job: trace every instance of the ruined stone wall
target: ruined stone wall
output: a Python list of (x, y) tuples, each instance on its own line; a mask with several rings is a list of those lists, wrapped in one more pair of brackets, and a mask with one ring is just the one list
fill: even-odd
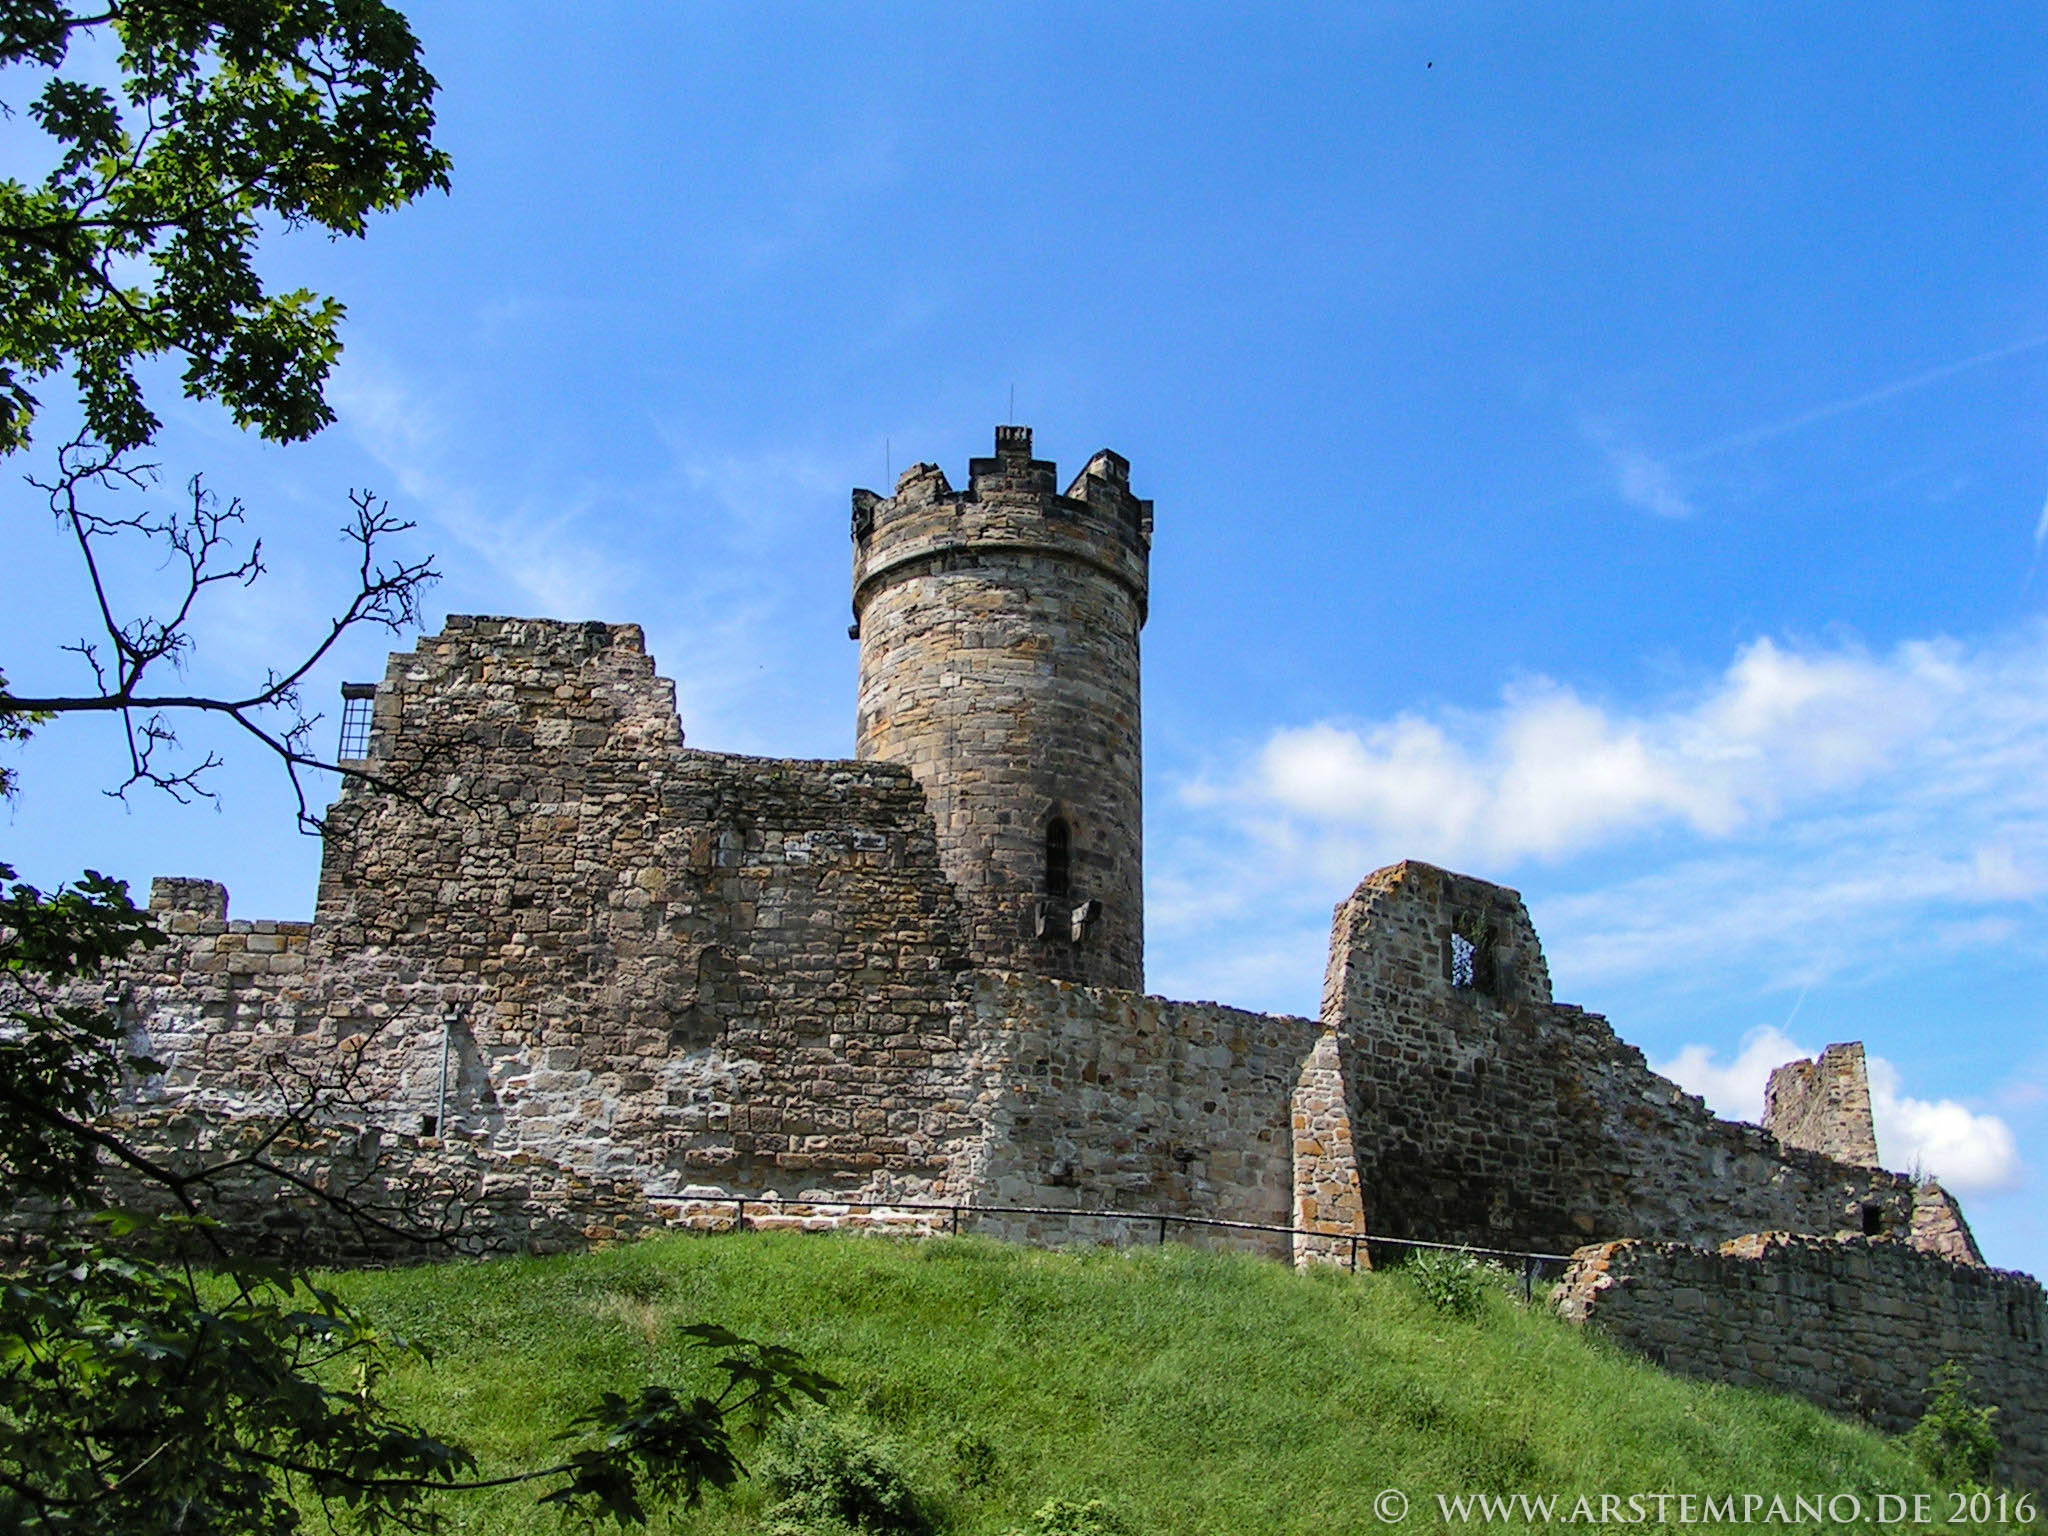
[(151, 1085), (151, 1094), (205, 1087), (225, 1106), (242, 1105), (272, 1096), (277, 1069), (272, 1061), (281, 1041), (289, 1041), (308, 990), (307, 958), (312, 938), (312, 924), (268, 919), (229, 919), (227, 889), (215, 881), (160, 877), (152, 882), (147, 909), (171, 942), (132, 954), (118, 980), (84, 983), (81, 990), (107, 997), (128, 1024), (135, 1048), (169, 1067), (165, 1078)]
[[(630, 1185), (656, 1221), (736, 1194), (945, 1200), (1173, 1212), (1350, 1234), (1359, 1209), (1334, 1036), (1313, 1022), (966, 967), (961, 924), (920, 788), (905, 768), (879, 763), (796, 763), (722, 756), (683, 748), (663, 683), (630, 628), (465, 619), (393, 661), (377, 694), (367, 767), (412, 792), (353, 786), (333, 810), (314, 925), (228, 922), (225, 891), (207, 881), (161, 882), (156, 901), (174, 942), (126, 975), (121, 993), (142, 1045), (169, 1068), (140, 1098), (183, 1110), (247, 1114), (315, 1100), (389, 1138), (554, 1166), (566, 1177)], [(1055, 1241), (1132, 1239), (1128, 1225), (1033, 1219), (1002, 1228)], [(1284, 1237), (1221, 1238), (1286, 1252)]]
[[(173, 939), (109, 983), (140, 1048), (167, 1069), (135, 1094), (143, 1106), (242, 1116), (313, 1102), (378, 1134), (555, 1168), (562, 1200), (609, 1179), (663, 1223), (740, 1196), (912, 1200), (1148, 1211), (1305, 1229), (1290, 1245), (1300, 1263), (1346, 1258), (1354, 1234), (1560, 1252), (1592, 1237), (1643, 1236), (1704, 1244), (1756, 1229), (1884, 1232), (1965, 1261), (1977, 1258), (1961, 1214), (1940, 1190), (1796, 1146), (1814, 1115), (1784, 1113), (1779, 1134), (1715, 1119), (1592, 1015), (1553, 1002), (1540, 945), (1515, 892), (1411, 862), (1376, 873), (1338, 910), (1320, 1023), (973, 966), (975, 922), (943, 870), (943, 846), (913, 765), (752, 759), (690, 750), (636, 627), (454, 617), (444, 632), (393, 658), (375, 695), (366, 769), (331, 812), (314, 923), (229, 920), (224, 890), (205, 880), (158, 881), (151, 902)], [(1130, 1225), (1022, 1217), (997, 1229), (1042, 1241), (1131, 1240)], [(1285, 1237), (1214, 1238), (1286, 1253)]]
[(751, 760), (684, 749), (670, 699), (633, 627), (453, 618), (444, 633), (393, 659), (376, 699), (368, 767), (414, 787), (410, 796), (353, 786), (332, 811), (315, 924), (290, 936), (297, 976), (244, 980), (261, 934), (194, 911), (172, 922), (190, 931), (129, 984), (129, 1007), (178, 1089), (200, 1079), (208, 1102), (265, 1103), (280, 1051), (327, 1085), (342, 1078), (387, 1128), (417, 1134), (437, 1115), (444, 1017), (453, 1069), (442, 1131), (454, 1130), (587, 1173), (630, 1174), (658, 1197), (698, 1184), (736, 1190), (931, 1188), (944, 1178), (951, 1143), (975, 1129), (947, 1089), (964, 1049), (952, 1000), (963, 959), (960, 926), (921, 793), (907, 771), (887, 764)]
[(1903, 1432), (1923, 1415), (1931, 1372), (1949, 1359), (1970, 1371), (1980, 1400), (1996, 1405), (2003, 1480), (2048, 1493), (2048, 1316), (2040, 1283), (2023, 1274), (1955, 1264), (1893, 1240), (1807, 1238), (1767, 1233), (1739, 1238), (1711, 1250), (1635, 1240), (1582, 1249), (1554, 1297), (1559, 1311), (1674, 1370), (1735, 1384), (1796, 1393), (1836, 1412), (1860, 1414), (1887, 1432)]
[[(660, 1230), (853, 1230), (915, 1236), (975, 1228), (973, 1218), (918, 1204), (848, 1205), (820, 1199), (737, 1197), (721, 1190), (655, 1198), (636, 1177), (582, 1173), (530, 1152), (502, 1152), (472, 1139), (417, 1137), (383, 1127), (323, 1118), (305, 1122), (259, 1113), (218, 1115), (181, 1108), (124, 1110), (115, 1123), (127, 1146), (162, 1166), (188, 1176), (207, 1173), (196, 1193), (212, 1226), (202, 1233), (170, 1224), (144, 1227), (128, 1239), (148, 1249), (207, 1259), (218, 1235), (239, 1255), (315, 1265), (405, 1264), (484, 1255), (570, 1253)], [(164, 1186), (104, 1157), (100, 1188), (106, 1205), (147, 1217), (174, 1215), (181, 1209)], [(35, 1251), (54, 1227), (76, 1217), (42, 1201), (12, 1207), (0, 1229), (0, 1257)]]
[[(1286, 1227), (1295, 1211), (1295, 1092), (1321, 1032), (1313, 1021), (1004, 973), (976, 972), (969, 1002), (975, 1039), (976, 1111), (984, 1133), (965, 1156), (958, 1183), (988, 1203), (1183, 1213)], [(999, 1229), (1028, 1240), (1153, 1240), (1153, 1233), (1116, 1222), (1092, 1227), (1066, 1218), (1016, 1218)], [(1289, 1243), (1278, 1235), (1211, 1232), (1173, 1228), (1171, 1238), (1285, 1254)]]
[[(1142, 811), (1139, 636), (1146, 614), (1151, 505), (1131, 495), (1127, 464), (1115, 453), (1098, 453), (1061, 496), (1052, 462), (1033, 459), (1029, 428), (998, 428), (995, 458), (971, 461), (968, 489), (955, 493), (937, 466), (916, 465), (902, 477), (892, 498), (854, 493), (854, 611), (860, 646), (857, 757), (909, 766), (930, 799), (944, 868), (963, 901), (975, 963), (1133, 989), (1143, 986)], [(1056, 819), (1066, 831), (1065, 879), (1049, 878), (1048, 829)]]
[(1763, 1125), (1789, 1147), (1804, 1148), (1856, 1166), (1880, 1167), (1863, 1045), (1856, 1042), (1828, 1045), (1817, 1060), (1797, 1060), (1772, 1070), (1766, 1091)]
[(1337, 911), (1324, 998), (1325, 1017), (1343, 1041), (1368, 1228), (1377, 1235), (1565, 1252), (1590, 1238), (1623, 1234), (1705, 1244), (1759, 1229), (1911, 1233), (1915, 1191), (1909, 1179), (1786, 1146), (1759, 1126), (1718, 1120), (1695, 1098), (1649, 1070), (1640, 1051), (1620, 1040), (1601, 1017), (1553, 1001), (1540, 944), (1514, 891), (1410, 861), (1375, 873)]
[(1370, 1267), (1369, 1249), (1354, 1239), (1366, 1232), (1364, 1200), (1341, 1041), (1336, 1031), (1324, 1027), (1301, 1070), (1292, 1097), (1294, 1208), (1293, 1260), (1298, 1267), (1343, 1263), (1354, 1269)]

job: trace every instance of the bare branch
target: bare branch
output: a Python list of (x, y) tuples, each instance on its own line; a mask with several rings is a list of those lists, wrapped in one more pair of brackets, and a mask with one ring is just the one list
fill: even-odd
[[(349, 492), (350, 515), (339, 532), (352, 551), (356, 590), (298, 660), (229, 695), (156, 690), (150, 686), (165, 670), (182, 671), (192, 652), (191, 622), (212, 587), (253, 584), (265, 571), (261, 539), (237, 558), (234, 539), (246, 520), (240, 498), (220, 499), (197, 475), (187, 482), (184, 503), (170, 511), (109, 512), (92, 503), (96, 494), (149, 491), (157, 481), (155, 464), (136, 463), (81, 434), (60, 451), (56, 476), (47, 482), (30, 477), (78, 548), (102, 635), (62, 648), (82, 658), (91, 674), (90, 692), (30, 698), (0, 690), (0, 721), (44, 715), (115, 713), (121, 717), (128, 754), (128, 774), (108, 793), (121, 798), (137, 786), (153, 787), (181, 803), (212, 796), (202, 779), (222, 762), (212, 751), (194, 765), (167, 764), (179, 741), (172, 720), (177, 715), (223, 716), (281, 761), (293, 786), (301, 828), (316, 833), (320, 827), (301, 774), (310, 769), (331, 772), (409, 797), (419, 767), (401, 779), (325, 758), (310, 746), (321, 715), (304, 709), (300, 686), (349, 631), (366, 625), (401, 632), (419, 624), (421, 594), (440, 577), (431, 556), (415, 561), (385, 559), (388, 542), (415, 529), (367, 488)], [(177, 572), (167, 611), (127, 614), (111, 588), (102, 551), (107, 542), (125, 535), (165, 548), (165, 566)]]

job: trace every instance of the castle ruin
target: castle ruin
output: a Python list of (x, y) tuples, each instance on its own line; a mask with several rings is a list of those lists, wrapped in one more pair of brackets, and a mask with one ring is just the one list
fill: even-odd
[[(1705, 1253), (1763, 1231), (1908, 1254), (1997, 1297), (1980, 1309), (2038, 1398), (2043, 1370), (2040, 1287), (1987, 1270), (1947, 1194), (1879, 1166), (1860, 1046), (1776, 1073), (1763, 1126), (1726, 1121), (1658, 1074), (1597, 1015), (1554, 1001), (1539, 940), (1515, 891), (1412, 861), (1374, 872), (1336, 909), (1320, 1018), (1296, 1018), (1144, 995), (1139, 675), (1153, 515), (1118, 454), (1098, 452), (1063, 491), (1024, 427), (1004, 427), (958, 491), (936, 465), (913, 465), (888, 496), (853, 492), (853, 633), (861, 646), (854, 760), (760, 760), (686, 746), (672, 695), (634, 625), (457, 616), (349, 697), (351, 777), (328, 817), (313, 921), (230, 920), (225, 890), (207, 880), (157, 880), (150, 903), (173, 942), (129, 965), (109, 994), (164, 1075), (143, 1086), (131, 1114), (170, 1145), (231, 1144), (276, 1115), (294, 1083), (345, 1082), (320, 1124), (294, 1139), (312, 1187), (446, 1199), (471, 1246), (561, 1247), (666, 1225), (720, 1225), (747, 1199), (806, 1223), (936, 1223), (919, 1203), (1028, 1208), (977, 1221), (978, 1230), (1051, 1241), (1119, 1237), (1117, 1224), (1048, 1212), (1141, 1211), (1283, 1229), (1210, 1234), (1310, 1262), (1345, 1257), (1359, 1235), (1555, 1253), (1628, 1241)], [(322, 1229), (318, 1198), (249, 1190), (245, 1226), (307, 1251), (357, 1253), (375, 1235)], [(1583, 1294), (1650, 1295), (1610, 1247)], [(2040, 1442), (2048, 1401), (2013, 1413)]]

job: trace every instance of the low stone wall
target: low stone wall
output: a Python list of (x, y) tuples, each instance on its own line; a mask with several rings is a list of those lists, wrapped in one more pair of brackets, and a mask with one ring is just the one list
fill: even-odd
[[(218, 1116), (176, 1110), (123, 1113), (111, 1122), (133, 1151), (182, 1176), (220, 1168), (193, 1191), (203, 1213), (233, 1254), (309, 1265), (350, 1266), (417, 1263), (455, 1257), (574, 1252), (667, 1229), (855, 1230), (912, 1235), (980, 1231), (991, 1218), (882, 1203), (860, 1206), (800, 1199), (772, 1200), (709, 1190), (681, 1197), (650, 1198), (637, 1180), (586, 1174), (527, 1152), (501, 1153), (472, 1140), (423, 1138), (355, 1123), (299, 1123), (261, 1115)], [(107, 1205), (148, 1217), (175, 1214), (182, 1208), (168, 1187), (106, 1162), (101, 1185)], [(12, 1207), (0, 1229), (0, 1254), (34, 1251), (55, 1213), (38, 1202)], [(166, 1229), (153, 1238), (147, 1228), (136, 1240), (151, 1248), (208, 1256), (207, 1238)]]
[[(977, 1143), (964, 1148), (949, 1184), (978, 1201), (997, 1204), (1166, 1212), (1287, 1227), (1295, 1217), (1295, 1094), (1322, 1032), (1313, 1021), (1000, 972), (974, 972), (966, 1031), (975, 1044), (973, 1110), (985, 1128)], [(1001, 1235), (1029, 1241), (1146, 1241), (1147, 1234), (1125, 1222), (1100, 1223), (1099, 1234), (1071, 1218), (1017, 1217)], [(1290, 1245), (1275, 1234), (1235, 1234), (1189, 1227), (1185, 1240), (1285, 1254)]]
[(2048, 1492), (2048, 1316), (2040, 1283), (2023, 1274), (1958, 1264), (1892, 1240), (1824, 1239), (1765, 1232), (1706, 1249), (1636, 1240), (1581, 1248), (1554, 1298), (1558, 1311), (1673, 1370), (1735, 1384), (1795, 1393), (1833, 1411), (1857, 1414), (1889, 1433), (1907, 1430), (1923, 1414), (1932, 1371), (1947, 1360), (1967, 1368), (1982, 1399), (1997, 1405), (2001, 1479), (2038, 1492)]

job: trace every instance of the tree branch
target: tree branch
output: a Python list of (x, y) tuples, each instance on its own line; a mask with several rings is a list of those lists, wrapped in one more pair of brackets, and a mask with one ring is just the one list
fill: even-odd
[[(332, 772), (408, 796), (408, 781), (325, 758), (307, 747), (320, 715), (304, 710), (299, 687), (348, 632), (368, 624), (398, 633), (419, 623), (421, 593), (440, 577), (432, 559), (387, 561), (381, 558), (386, 543), (415, 529), (366, 488), (349, 492), (350, 515), (340, 534), (354, 548), (355, 591), (295, 663), (267, 670), (262, 683), (226, 695), (148, 688), (148, 682), (163, 664), (179, 671), (192, 651), (189, 624), (208, 589), (223, 584), (250, 585), (265, 573), (260, 539), (232, 564), (233, 533), (245, 519), (239, 498), (223, 505), (196, 475), (187, 485), (188, 504), (173, 511), (113, 515), (87, 505), (88, 492), (145, 491), (155, 483), (155, 465), (135, 463), (81, 435), (60, 452), (57, 475), (47, 482), (30, 477), (78, 548), (103, 638), (65, 647), (83, 658), (93, 675), (93, 692), (34, 697), (0, 689), (0, 720), (112, 712), (121, 716), (129, 760), (127, 775), (111, 794), (121, 797), (138, 785), (150, 785), (180, 801), (212, 795), (201, 780), (222, 760), (211, 752), (193, 766), (174, 771), (160, 766), (160, 753), (178, 745), (169, 715), (222, 716), (280, 760), (293, 786), (298, 823), (309, 832), (321, 829), (301, 774), (307, 769)], [(126, 619), (111, 590), (100, 544), (123, 534), (165, 544), (181, 571), (167, 617), (144, 613)], [(111, 648), (104, 663), (98, 645)]]

